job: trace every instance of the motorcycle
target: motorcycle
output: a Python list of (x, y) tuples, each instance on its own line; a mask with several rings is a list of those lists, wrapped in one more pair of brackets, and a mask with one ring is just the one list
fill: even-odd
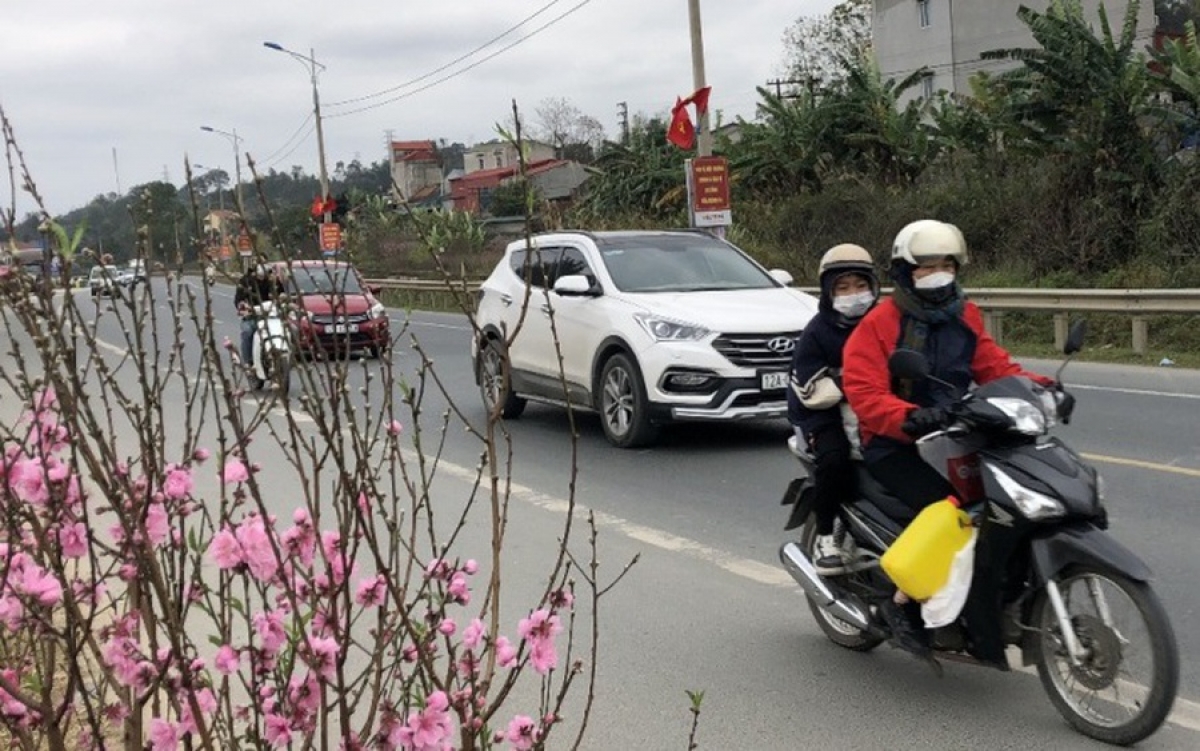
[(289, 390), (292, 359), (291, 348), (287, 327), (275, 303), (268, 301), (253, 306), (252, 312), (255, 317), (255, 329), (251, 349), (252, 356), (249, 378), (252, 389), (257, 390), (262, 389), (268, 383), (274, 383), (281, 392), (286, 394)]
[[(1144, 562), (1109, 535), (1102, 480), (1095, 469), (1049, 431), (1058, 420), (1068, 424), (1074, 401), (1062, 389), (1061, 372), (1083, 343), (1082, 321), (1070, 330), (1054, 388), (1044, 388), (1026, 377), (1009, 376), (978, 387), (951, 405), (946, 426), (916, 441), (921, 455), (956, 487), (977, 530), (973, 577), (962, 613), (951, 624), (928, 631), (936, 671), (943, 660), (1009, 669), (1007, 648), (1018, 648), (1021, 666), (1035, 665), (1042, 685), (1056, 709), (1074, 729), (1092, 738), (1116, 745), (1134, 744), (1155, 732), (1165, 720), (1176, 697), (1179, 675), (1178, 652), (1172, 626), (1150, 583), (1153, 574)], [(782, 502), (792, 508), (786, 529), (803, 528), (799, 541), (788, 541), (779, 548), (782, 565), (800, 585), (822, 633), (841, 647), (868, 652), (892, 636), (877, 609), (896, 590), (879, 561), (915, 514), (858, 466), (858, 497), (840, 508), (834, 534), (847, 535), (858, 552), (840, 575), (821, 577), (814, 568), (813, 459), (792, 437), (789, 446), (807, 473), (791, 482)], [(893, 378), (933, 379), (923, 354), (898, 349), (888, 361)]]

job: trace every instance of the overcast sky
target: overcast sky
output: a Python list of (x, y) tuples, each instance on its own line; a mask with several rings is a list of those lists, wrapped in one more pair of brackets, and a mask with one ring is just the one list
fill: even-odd
[[(262, 44), (269, 40), (306, 55), (311, 47), (326, 69), (319, 78), (328, 166), (359, 158), (365, 165), (385, 158), (388, 133), (398, 140), (433, 138), (470, 144), (492, 138), (515, 98), (529, 119), (542, 99), (562, 96), (603, 124), (609, 137), (618, 133), (617, 102), (627, 102), (630, 114), (659, 114), (693, 90), (687, 0), (403, 0), (369, 2), (333, 0), (8, 0), (0, 12), (0, 98), (37, 184), (53, 215), (84, 205), (95, 196), (164, 178), (181, 185), (185, 153), (196, 164), (235, 172), (231, 139), (201, 131), (201, 125), (236, 133), (260, 167), (286, 171), (296, 164), (313, 176), (318, 173), (317, 142), (312, 127), (311, 85), (306, 65)], [(836, 0), (701, 0), (707, 79), (713, 88), (711, 108), (752, 118), (757, 97), (754, 88), (781, 73), (784, 29), (800, 16), (826, 12)], [(464, 56), (539, 11), (537, 16), (479, 53), (405, 88), (406, 84)], [(34, 205), (18, 190), (18, 219)], [(0, 201), (12, 205), (7, 177), (0, 186)], [(526, 39), (486, 61), (482, 59), (536, 31)]]

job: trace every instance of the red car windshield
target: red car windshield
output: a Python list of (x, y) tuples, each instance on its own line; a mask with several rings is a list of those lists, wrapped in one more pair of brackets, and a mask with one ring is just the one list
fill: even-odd
[(357, 275), (350, 269), (346, 267), (319, 268), (303, 267), (293, 267), (291, 270), (292, 278), (288, 280), (289, 292), (299, 295), (322, 295), (331, 296), (364, 294)]

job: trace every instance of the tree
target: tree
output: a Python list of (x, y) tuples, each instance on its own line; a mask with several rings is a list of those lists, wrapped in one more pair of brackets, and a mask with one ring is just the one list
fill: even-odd
[(1025, 140), (1062, 167), (1060, 190), (1064, 223), (1078, 226), (1074, 256), (1063, 260), (1081, 269), (1098, 264), (1117, 264), (1135, 255), (1138, 218), (1151, 208), (1152, 199), (1161, 179), (1160, 162), (1149, 125), (1160, 111), (1151, 101), (1157, 89), (1143, 53), (1136, 47), (1139, 1), (1130, 2), (1120, 27), (1114, 31), (1103, 5), (1099, 6), (1099, 31), (1088, 22), (1079, 0), (1053, 0), (1044, 13), (1022, 6), (1017, 15), (1029, 27), (1039, 47), (984, 52), (984, 59), (1006, 58), (1021, 61), (1023, 67), (1002, 76), (1014, 100), (1010, 105), (1013, 120), (1023, 128)]
[(592, 168), (592, 176), (586, 184), (586, 192), (579, 206), (581, 220), (632, 213), (655, 218), (675, 217), (685, 208), (684, 161), (688, 153), (670, 144), (664, 137), (667, 125), (662, 119), (635, 117), (626, 143), (605, 142)]
[(785, 49), (784, 70), (791, 81), (798, 81), (811, 90), (824, 89), (843, 81), (846, 75), (846, 62), (864, 61), (869, 55), (871, 48), (872, 1), (868, 0), (844, 0), (827, 14), (815, 16), (802, 16), (786, 29), (783, 36)]
[(534, 130), (536, 136), (554, 146), (557, 157), (590, 163), (596, 149), (604, 139), (604, 128), (596, 118), (586, 115), (567, 99), (550, 97), (541, 101), (534, 110), (538, 120)]

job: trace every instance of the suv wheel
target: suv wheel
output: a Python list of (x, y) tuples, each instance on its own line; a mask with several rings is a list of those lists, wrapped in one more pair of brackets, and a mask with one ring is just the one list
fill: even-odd
[(650, 422), (648, 403), (640, 371), (631, 358), (624, 354), (617, 354), (607, 360), (601, 372), (598, 407), (604, 432), (610, 443), (621, 448), (632, 448), (646, 445), (656, 440), (659, 429)]
[(500, 416), (505, 419), (516, 419), (522, 414), (527, 403), (525, 399), (512, 393), (508, 361), (501, 342), (495, 339), (488, 339), (480, 351), (477, 377), (481, 390), (484, 404), (491, 413), (497, 404), (502, 404)]

